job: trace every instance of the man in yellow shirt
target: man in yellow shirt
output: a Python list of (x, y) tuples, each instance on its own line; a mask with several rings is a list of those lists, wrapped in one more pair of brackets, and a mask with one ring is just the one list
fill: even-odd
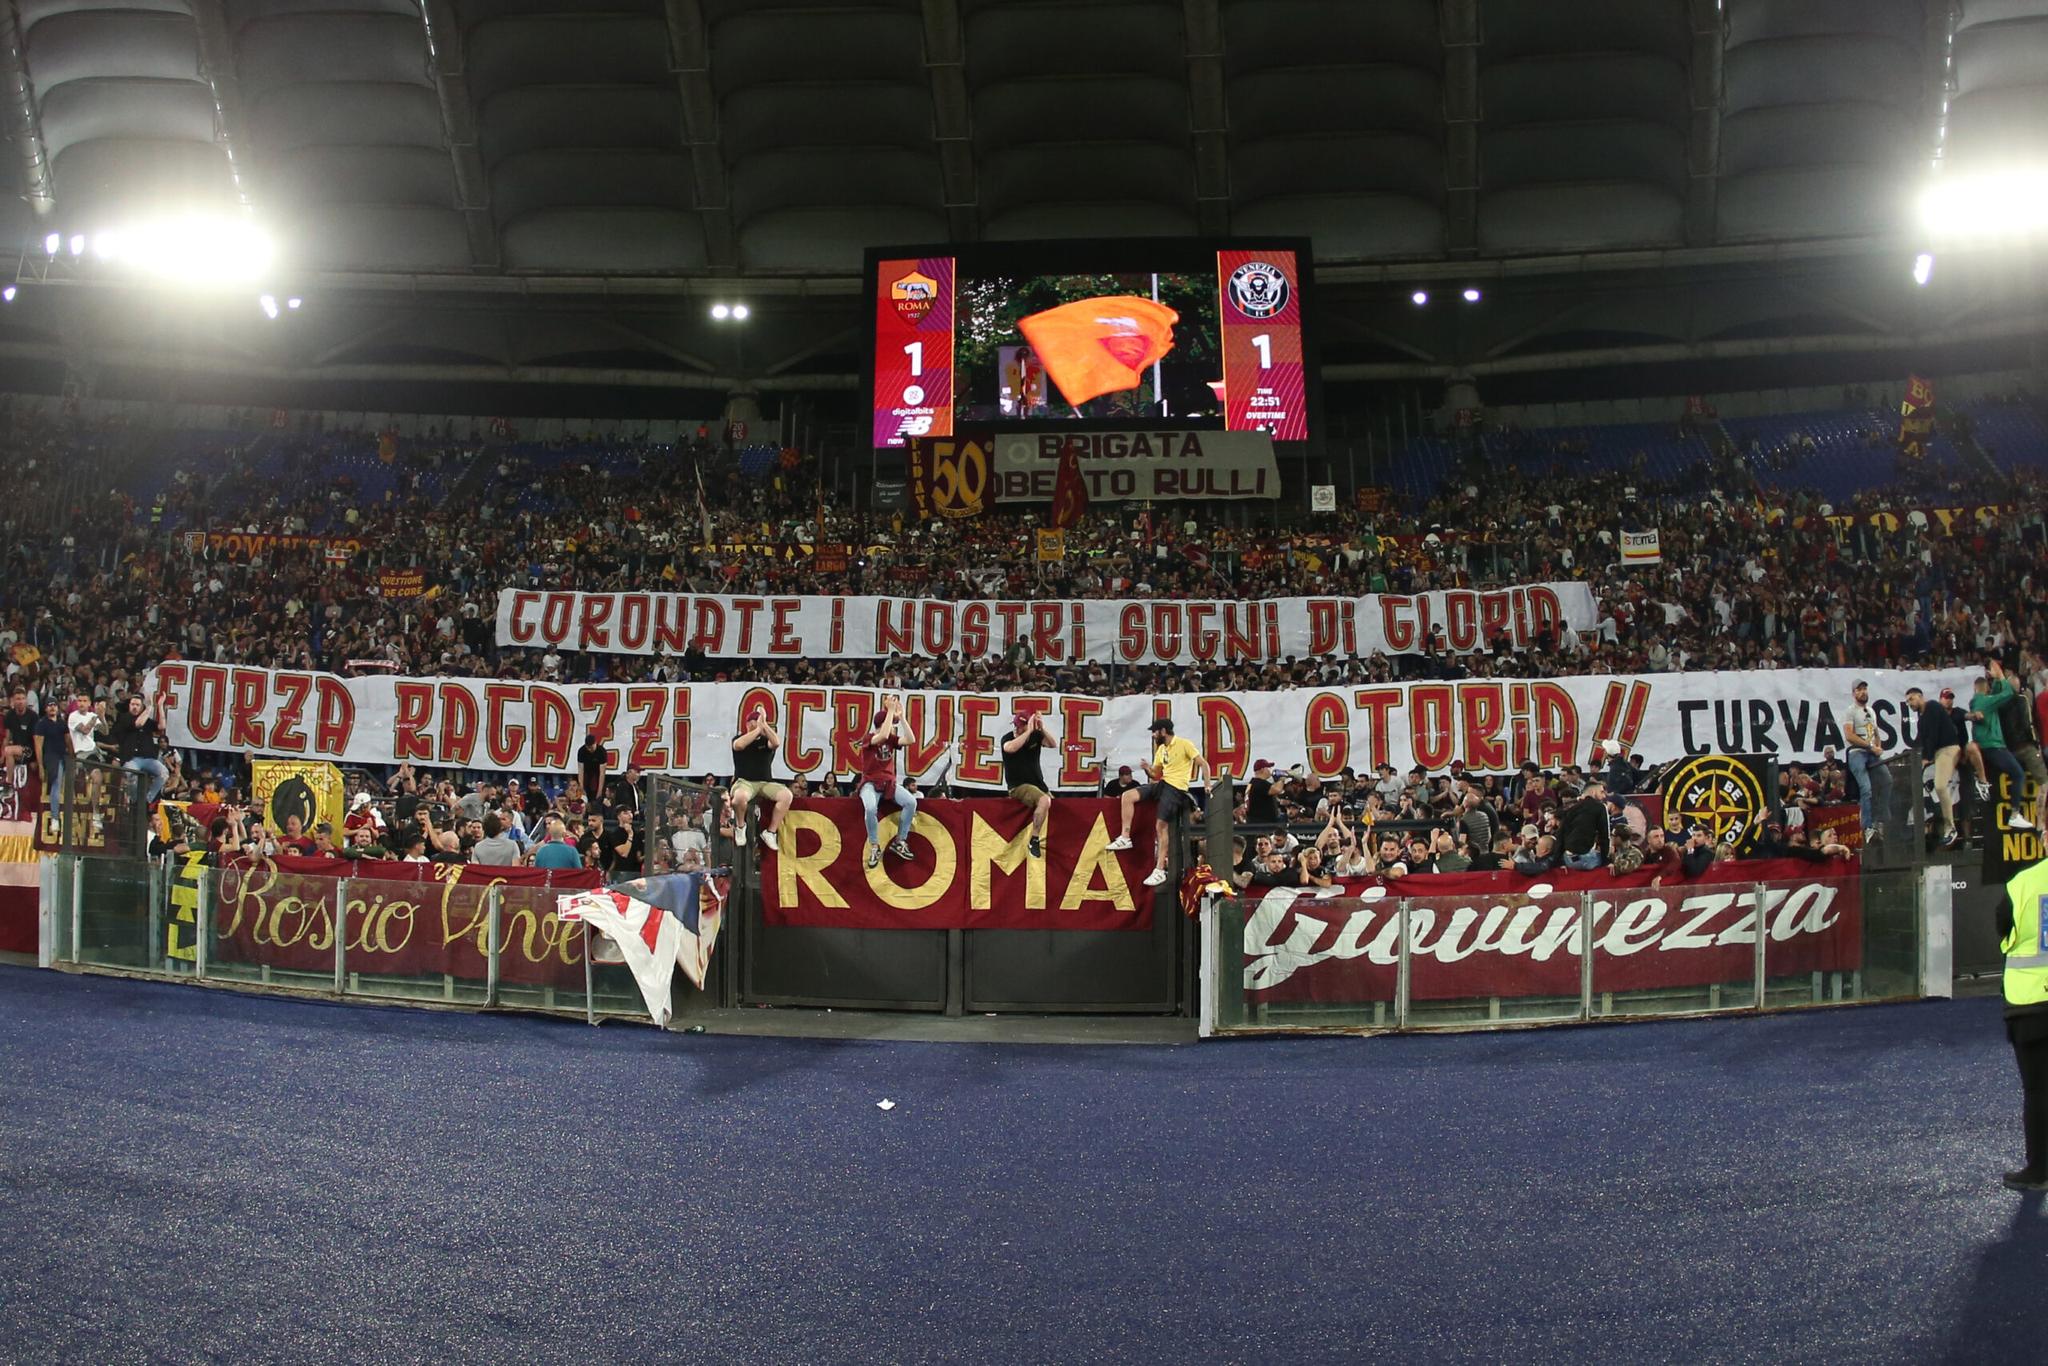
[(1157, 886), (1165, 882), (1170, 826), (1194, 805), (1189, 791), (1193, 782), (1207, 773), (1207, 760), (1192, 741), (1174, 736), (1174, 722), (1163, 717), (1152, 724), (1151, 731), (1155, 746), (1153, 758), (1145, 767), (1152, 781), (1144, 787), (1133, 787), (1123, 794), (1121, 806), (1121, 834), (1106, 847), (1117, 852), (1133, 848), (1130, 832), (1136, 807), (1141, 799), (1156, 802), (1155, 870), (1144, 880), (1146, 886)]

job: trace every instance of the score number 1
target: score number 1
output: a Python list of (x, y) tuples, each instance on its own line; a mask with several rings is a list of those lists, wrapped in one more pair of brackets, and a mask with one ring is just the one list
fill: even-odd
[[(903, 346), (902, 350), (909, 359), (911, 376), (913, 380), (922, 376), (922, 341), (914, 341)], [(913, 383), (904, 388), (902, 402), (907, 405), (914, 406), (921, 405), (927, 396), (921, 385)]]

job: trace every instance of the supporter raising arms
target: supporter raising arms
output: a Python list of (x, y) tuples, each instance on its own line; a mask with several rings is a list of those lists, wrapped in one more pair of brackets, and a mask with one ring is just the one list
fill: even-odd
[(748, 809), (758, 802), (767, 802), (769, 809), (759, 831), (762, 845), (772, 851), (778, 848), (777, 834), (794, 797), (789, 787), (773, 779), (771, 766), (782, 742), (778, 730), (769, 722), (767, 705), (757, 702), (750, 707), (739, 734), (731, 741), (734, 754), (734, 780), (728, 792), (728, 806), (736, 829), (743, 827)]
[(906, 860), (913, 857), (908, 841), (918, 804), (915, 792), (897, 780), (897, 755), (910, 735), (903, 714), (901, 696), (889, 691), (881, 696), (881, 713), (874, 728), (864, 742), (860, 753), (861, 773), (857, 794), (863, 809), (868, 840), (867, 867), (879, 867), (883, 855), (879, 825), (879, 803), (885, 800), (894, 800), (900, 812), (896, 837), (889, 847), (889, 853)]
[(1043, 712), (1018, 709), (1013, 717), (1013, 735), (1002, 742), (1005, 785), (1009, 796), (1033, 813), (1029, 848), (1030, 857), (1043, 857), (1043, 841), (1052, 799), (1046, 788), (1042, 770), (1042, 751), (1055, 742)]

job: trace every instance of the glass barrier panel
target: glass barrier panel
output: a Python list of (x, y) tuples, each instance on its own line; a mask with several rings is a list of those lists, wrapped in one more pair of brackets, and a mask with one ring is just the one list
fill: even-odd
[(1854, 861), (1834, 860), (1814, 864), (1808, 878), (1773, 881), (1763, 885), (1767, 1006), (1775, 1008), (1916, 995), (1919, 983), (1921, 877), (1913, 870), (1862, 872)]
[(488, 1000), (488, 886), (440, 880), (388, 881), (351, 877), (345, 881), (343, 990), (346, 995), (478, 1005)]
[(1405, 1022), (1409, 1027), (1440, 1027), (1581, 1019), (1584, 986), (1581, 949), (1584, 893), (1552, 891), (1540, 883), (1520, 891), (1409, 898), (1404, 903), (1408, 920), (1408, 1003)]
[(559, 920), (555, 906), (562, 892), (552, 887), (504, 885), (500, 887), (500, 928), (498, 1004), (527, 1009), (584, 1013), (586, 1009), (583, 929), (576, 924)]
[(73, 860), (78, 920), (75, 940), (78, 964), (157, 973), (162, 970), (161, 926), (154, 902), (150, 865), (143, 860), (83, 857)]
[(724, 796), (722, 790), (693, 782), (658, 776), (649, 781), (647, 870), (653, 874), (691, 871), (704, 867), (729, 865), (733, 857), (733, 838), (720, 835), (720, 817)]
[(1222, 898), (1217, 904), (1218, 942), (1216, 1027), (1220, 1030), (1393, 1028), (1397, 1020), (1400, 922), (1396, 900), (1319, 896), (1314, 889), (1253, 888), (1240, 898)]
[(1860, 997), (1864, 999), (1911, 999), (1920, 996), (1924, 950), (1924, 867), (1866, 875), (1862, 886), (1863, 946)]
[(1712, 866), (1703, 877), (1714, 880), (1659, 887), (1639, 886), (1595, 891), (1590, 1013), (1593, 1019), (1755, 1008), (1758, 999), (1756, 884), (1736, 877), (1740, 863)]
[(75, 919), (73, 912), (77, 859), (71, 855), (57, 854), (50, 861), (52, 872), (49, 884), (54, 915), (51, 930), (53, 942), (51, 958), (54, 963), (69, 963), (76, 960), (73, 947)]
[(340, 881), (334, 878), (284, 872), (272, 863), (209, 869), (211, 907), (206, 926), (207, 978), (331, 993), (334, 987), (334, 913)]
[[(601, 948), (591, 976), (591, 1008), (599, 1016), (620, 1016), (645, 1021), (650, 1017), (646, 1002), (632, 973), (622, 964), (604, 962)], [(678, 997), (693, 989), (678, 971), (671, 985), (672, 996)]]

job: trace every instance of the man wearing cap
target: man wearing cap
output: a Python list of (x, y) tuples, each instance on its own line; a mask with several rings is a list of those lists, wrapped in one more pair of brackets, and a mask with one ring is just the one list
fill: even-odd
[(1882, 814), (1890, 810), (1892, 794), (1891, 778), (1883, 763), (1883, 755), (1873, 710), (1869, 707), (1869, 685), (1860, 679), (1852, 687), (1852, 705), (1846, 715), (1844, 727), (1848, 766), (1858, 785), (1861, 824), (1868, 841), (1881, 841), (1883, 836)]
[(1146, 788), (1126, 793), (1123, 799), (1121, 834), (1106, 847), (1114, 851), (1131, 850), (1130, 828), (1140, 796), (1155, 801), (1156, 832), (1155, 869), (1144, 881), (1148, 887), (1165, 883), (1169, 827), (1194, 805), (1189, 786), (1207, 771), (1207, 760), (1192, 742), (1174, 735), (1174, 722), (1166, 717), (1153, 721), (1150, 729), (1155, 745), (1154, 756), (1146, 766), (1151, 782)]
[(1031, 858), (1043, 857), (1043, 839), (1051, 804), (1042, 771), (1042, 750), (1054, 741), (1047, 726), (1044, 711), (1019, 708), (1013, 715), (1013, 734), (1002, 743), (1004, 778), (1009, 797), (1032, 812), (1032, 824), (1028, 850)]
[(1125, 793), (1136, 789), (1141, 786), (1134, 774), (1132, 767), (1128, 765), (1121, 765), (1114, 777), (1108, 778), (1103, 782), (1101, 796), (1120, 800)]
[(1918, 728), (1916, 743), (1919, 752), (1932, 766), (1934, 789), (1941, 816), (1940, 846), (1945, 848), (1953, 846), (1957, 839), (1950, 786), (1961, 750), (1954, 722), (1947, 708), (1939, 704), (1929, 705), (1922, 689), (1913, 686), (1905, 695), (1906, 706), (1916, 715)]
[(743, 829), (747, 813), (757, 801), (769, 803), (769, 812), (759, 826), (761, 845), (772, 851), (778, 849), (777, 833), (794, 797), (789, 787), (772, 779), (772, 763), (780, 744), (779, 732), (769, 721), (766, 703), (756, 699), (749, 707), (740, 732), (732, 741), (734, 756), (734, 779), (727, 793), (727, 803), (735, 829)]
[(1254, 765), (1251, 779), (1247, 787), (1245, 822), (1252, 825), (1277, 825), (1281, 823), (1281, 814), (1274, 793), (1274, 766), (1271, 760), (1259, 760)]
[(344, 822), (345, 833), (352, 836), (357, 830), (368, 830), (373, 836), (383, 830), (385, 824), (381, 814), (374, 805), (372, 794), (361, 790), (350, 799), (349, 810)]
[(866, 866), (874, 868), (881, 864), (882, 850), (879, 829), (879, 802), (893, 799), (899, 810), (897, 833), (888, 852), (904, 860), (914, 857), (907, 841), (917, 810), (917, 797), (910, 787), (897, 781), (896, 756), (909, 736), (899, 695), (885, 692), (881, 699), (881, 715), (860, 749), (861, 777), (855, 794), (862, 804), (869, 846)]

